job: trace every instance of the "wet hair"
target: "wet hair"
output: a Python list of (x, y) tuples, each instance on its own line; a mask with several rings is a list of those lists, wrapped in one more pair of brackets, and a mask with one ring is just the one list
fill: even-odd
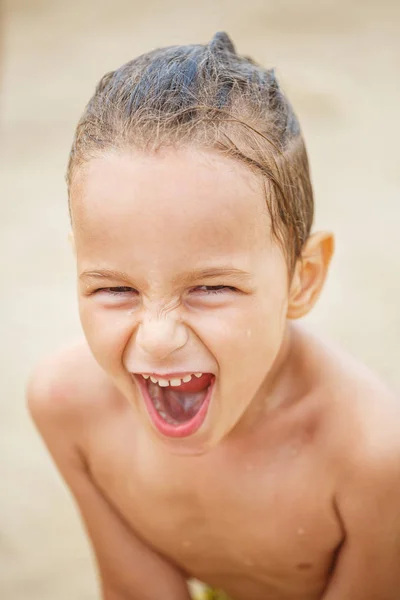
[(67, 181), (70, 192), (75, 172), (91, 159), (105, 152), (132, 148), (148, 152), (156, 152), (159, 148), (191, 145), (220, 152), (242, 162), (262, 176), (266, 202), (270, 213), (272, 232), (283, 248), (289, 265), (292, 270), (310, 233), (313, 220), (314, 203), (307, 156), (298, 121), (289, 102), (278, 84), (274, 69), (265, 69), (249, 58), (238, 55), (227, 33), (218, 32), (208, 45), (189, 45), (161, 48), (142, 55), (102, 77), (78, 124), (68, 164)]

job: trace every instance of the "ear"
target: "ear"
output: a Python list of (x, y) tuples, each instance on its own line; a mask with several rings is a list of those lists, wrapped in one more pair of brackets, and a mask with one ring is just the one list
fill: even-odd
[(301, 257), (298, 260), (295, 269), (290, 288), (289, 303), (287, 317), (290, 319), (296, 319), (304, 316), (310, 311), (316, 302), (322, 290), (327, 274), (329, 266), (334, 250), (334, 238), (332, 234), (327, 232), (319, 232), (310, 236), (303, 249)]
[(68, 240), (74, 254), (75, 256), (76, 252), (74, 236), (72, 231), (70, 231), (68, 235)]

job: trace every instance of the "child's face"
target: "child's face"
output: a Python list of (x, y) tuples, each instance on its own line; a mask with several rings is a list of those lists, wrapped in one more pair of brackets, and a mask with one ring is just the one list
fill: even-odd
[[(282, 251), (270, 233), (270, 221), (261, 181), (242, 164), (217, 154), (194, 149), (167, 150), (155, 155), (132, 153), (108, 154), (89, 162), (84, 171), (78, 174), (71, 197), (79, 279), (79, 304), (84, 331), (93, 354), (134, 407), (148, 430), (178, 452), (197, 452), (213, 445), (239, 425), (248, 421), (247, 416), (266, 402), (272, 374), (283, 346), (288, 304), (288, 270)], [(213, 374), (200, 378), (194, 377), (187, 386), (162, 388), (140, 374), (182, 377), (192, 373)]]

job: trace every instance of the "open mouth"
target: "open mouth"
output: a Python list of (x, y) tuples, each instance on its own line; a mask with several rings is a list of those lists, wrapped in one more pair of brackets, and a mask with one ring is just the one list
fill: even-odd
[(154, 424), (161, 433), (170, 437), (183, 437), (191, 435), (200, 428), (206, 416), (216, 377), (210, 373), (196, 373), (181, 377), (171, 377), (171, 379), (158, 378), (154, 376), (144, 375), (136, 375), (150, 416)]

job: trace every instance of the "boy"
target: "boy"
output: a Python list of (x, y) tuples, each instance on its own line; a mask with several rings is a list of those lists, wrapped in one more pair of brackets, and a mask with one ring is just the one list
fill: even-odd
[(28, 401), (33, 417), (59, 469), (75, 497), (96, 555), (104, 600), (189, 600), (188, 580), (197, 579), (237, 600), (386, 600), (400, 599), (400, 413), (398, 400), (363, 367), (294, 323), (312, 308), (322, 288), (334, 248), (331, 234), (312, 233), (313, 201), (306, 152), (297, 119), (271, 72), (238, 55), (226, 34), (217, 34), (209, 45), (166, 48), (149, 53), (103, 77), (78, 126), (68, 168), (69, 197), (79, 284), (79, 308), (86, 341), (65, 349), (39, 365), (28, 387)]

